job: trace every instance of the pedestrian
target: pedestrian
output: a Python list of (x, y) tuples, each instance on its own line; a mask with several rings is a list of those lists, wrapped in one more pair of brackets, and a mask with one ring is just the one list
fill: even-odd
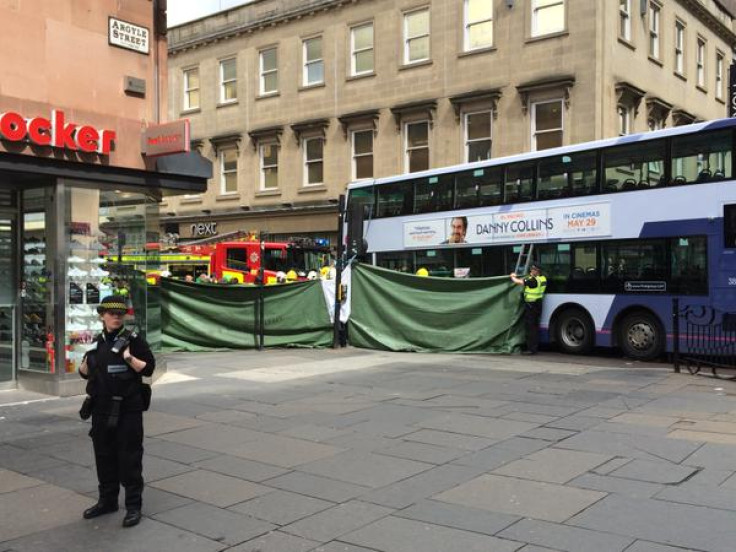
[(151, 376), (155, 368), (155, 359), (147, 342), (135, 332), (124, 328), (124, 317), (127, 311), (125, 296), (112, 295), (103, 299), (97, 309), (103, 325), (103, 330), (85, 356), (79, 368), (80, 377), (87, 379), (87, 394), (91, 401), (92, 427), (90, 433), (93, 444), (98, 480), (98, 503), (83, 512), (84, 519), (90, 519), (118, 510), (118, 497), (120, 485), (124, 486), (126, 513), (123, 520), (123, 527), (129, 527), (139, 524), (141, 517), (142, 495), (144, 483), (142, 475), (143, 435), (142, 412), (147, 409), (150, 398), (150, 388), (142, 383), (142, 376)]
[(538, 352), (539, 330), (539, 322), (541, 317), (543, 296), (546, 290), (547, 281), (546, 277), (542, 275), (542, 269), (540, 265), (536, 264), (532, 264), (530, 268), (530, 274), (523, 279), (518, 277), (516, 273), (511, 273), (510, 278), (515, 284), (523, 286), (523, 294), (526, 335), (526, 350), (521, 354), (528, 354), (533, 355)]

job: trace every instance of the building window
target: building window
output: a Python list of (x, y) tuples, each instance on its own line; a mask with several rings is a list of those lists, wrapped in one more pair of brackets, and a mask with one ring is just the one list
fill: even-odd
[(362, 130), (352, 132), (352, 145), (353, 169), (352, 173), (353, 180), (365, 179), (373, 177), (373, 130)]
[(723, 85), (724, 55), (718, 51), (716, 55), (715, 78), (715, 96), (719, 99), (723, 99)]
[(563, 120), (562, 116), (563, 110), (563, 104), (562, 100), (554, 100), (550, 101), (538, 102), (532, 104), (532, 132), (533, 140), (532, 149), (535, 151), (562, 146), (563, 140)]
[(679, 74), (684, 75), (684, 37), (685, 29), (684, 24), (679, 21), (676, 21), (675, 36), (675, 71)]
[(649, 54), (652, 58), (659, 59), (660, 55), (660, 7), (652, 2), (650, 2), (649, 15)]
[(631, 0), (620, 0), (620, 8), (619, 12), (620, 14), (619, 37), (627, 41), (631, 41)]
[(261, 190), (272, 190), (278, 188), (278, 166), (279, 148), (278, 144), (261, 144), (259, 147), (261, 175), (260, 184)]
[(492, 0), (465, 0), (464, 4), (465, 14), (464, 49), (467, 51), (483, 48), (487, 48), (493, 46), (493, 4)]
[(324, 146), (324, 138), (319, 137), (307, 138), (303, 141), (305, 165), (305, 185), (316, 185), (323, 184), (324, 178), (323, 152)]
[(565, 0), (532, 0), (532, 36), (536, 37), (558, 32), (564, 31), (565, 27)]
[(481, 111), (483, 112), (465, 113), (465, 140), (466, 162), (472, 162), (490, 159), (491, 157), (492, 116), (491, 111)]
[(369, 23), (351, 28), (351, 75), (355, 76), (372, 73), (374, 70), (374, 30), (373, 23)]
[(626, 106), (620, 105), (617, 107), (619, 135), (622, 136), (630, 134), (631, 130), (631, 109)]
[(407, 64), (428, 60), (430, 56), (430, 19), (429, 8), (423, 9), (404, 14), (404, 63)]
[(198, 68), (194, 68), (183, 71), (184, 93), (184, 100), (183, 102), (184, 110), (198, 109), (200, 106), (200, 93), (199, 72)]
[(220, 61), (220, 102), (225, 103), (232, 102), (237, 100), (237, 67), (235, 58)]
[(238, 153), (238, 150), (234, 148), (222, 149), (220, 155), (221, 183), (221, 194), (231, 194), (237, 192)]
[(263, 95), (278, 93), (278, 52), (277, 48), (269, 48), (260, 52), (260, 94)]
[(697, 43), (696, 66), (696, 76), (697, 86), (701, 87), (701, 88), (705, 87), (705, 42), (702, 38), (698, 38)]
[(303, 85), (306, 86), (316, 85), (324, 83), (324, 63), (322, 51), (322, 37), (317, 37), (305, 40), (304, 39), (303, 46), (304, 69), (303, 71)]
[(407, 123), (405, 126), (405, 165), (407, 172), (415, 172), (429, 169), (429, 159), (430, 155), (429, 148), (429, 121), (421, 121), (419, 122)]

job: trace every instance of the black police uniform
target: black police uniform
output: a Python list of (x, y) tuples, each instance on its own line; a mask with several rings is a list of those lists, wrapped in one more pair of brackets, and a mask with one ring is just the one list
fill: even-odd
[(132, 337), (129, 346), (131, 355), (147, 364), (140, 374), (128, 366), (123, 357), (123, 350), (116, 354), (111, 349), (122, 328), (113, 332), (103, 331), (96, 340), (96, 346), (86, 354), (88, 375), (83, 377), (88, 380), (86, 393), (93, 398), (92, 427), (90, 432), (93, 442), (99, 486), (99, 504), (110, 510), (117, 509), (120, 483), (125, 489), (125, 506), (128, 511), (140, 511), (142, 502), (143, 479), (142, 475), (143, 435), (142, 413), (144, 406), (142, 394), (142, 376), (151, 376), (155, 368), (155, 359), (147, 342), (140, 336)]

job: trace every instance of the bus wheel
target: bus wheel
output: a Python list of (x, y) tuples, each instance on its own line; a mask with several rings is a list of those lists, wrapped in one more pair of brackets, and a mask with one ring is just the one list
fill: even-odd
[(581, 309), (567, 309), (560, 314), (556, 322), (556, 340), (560, 349), (564, 352), (570, 354), (583, 354), (589, 352), (593, 348), (594, 342), (595, 329), (589, 315)]
[(655, 316), (647, 312), (642, 311), (629, 314), (621, 321), (619, 342), (623, 353), (628, 357), (638, 360), (652, 360), (660, 356), (664, 350), (664, 332), (659, 322)]

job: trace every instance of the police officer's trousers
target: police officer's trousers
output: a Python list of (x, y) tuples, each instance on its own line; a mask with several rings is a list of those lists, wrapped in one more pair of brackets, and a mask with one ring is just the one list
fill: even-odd
[(99, 501), (107, 505), (117, 504), (120, 484), (125, 488), (125, 509), (140, 510), (142, 502), (143, 480), (142, 474), (143, 434), (142, 412), (138, 411), (122, 412), (115, 428), (108, 428), (108, 415), (93, 413), (91, 435), (93, 443), (99, 486)]
[(525, 302), (525, 309), (526, 345), (527, 351), (534, 353), (538, 352), (539, 332), (539, 326), (542, 309), (542, 300), (530, 302)]

